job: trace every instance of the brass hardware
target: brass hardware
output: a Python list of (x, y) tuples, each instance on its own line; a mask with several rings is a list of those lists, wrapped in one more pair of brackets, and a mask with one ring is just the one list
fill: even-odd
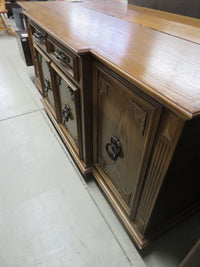
[(50, 91), (50, 83), (48, 78), (45, 78), (44, 85), (45, 94), (47, 97), (48, 94), (49, 89)]
[(118, 158), (121, 151), (121, 146), (118, 138), (114, 136), (112, 136), (110, 140), (111, 142), (112, 143), (107, 143), (106, 146), (106, 151), (109, 157), (114, 161), (116, 161)]
[(63, 110), (63, 116), (65, 125), (69, 120), (71, 113), (71, 112), (70, 108), (68, 104), (66, 104)]
[(70, 58), (68, 57), (59, 50), (56, 50), (54, 53), (54, 54), (56, 57), (58, 59), (66, 63), (69, 63), (70, 62)]

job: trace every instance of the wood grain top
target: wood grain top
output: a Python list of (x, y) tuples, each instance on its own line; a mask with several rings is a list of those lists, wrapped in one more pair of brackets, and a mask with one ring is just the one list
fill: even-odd
[(200, 44), (200, 20), (188, 17), (152, 9), (148, 8), (141, 7), (133, 5), (127, 4), (127, 1), (121, 2), (112, 1), (104, 0), (97, 1), (91, 0), (85, 0), (82, 2), (80, 2), (80, 5), (110, 15), (127, 21), (136, 23), (171, 35), (195, 42)]
[[(161, 32), (131, 21), (127, 19), (120, 19), (89, 8), (84, 7), (79, 4), (63, 2), (25, 2), (20, 4), (25, 10), (25, 14), (58, 40), (79, 54), (89, 51), (119, 72), (125, 77), (141, 88), (142, 90), (161, 102), (176, 109), (189, 119), (200, 114), (200, 47), (198, 42), (190, 41)], [(192, 27), (196, 27), (198, 20), (194, 19), (188, 18)], [(172, 19), (170, 22), (173, 25)], [(180, 17), (179, 15), (173, 15)]]

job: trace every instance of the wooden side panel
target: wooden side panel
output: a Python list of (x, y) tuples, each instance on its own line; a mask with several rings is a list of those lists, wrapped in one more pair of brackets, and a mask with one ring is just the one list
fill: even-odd
[(161, 187), (171, 160), (174, 151), (179, 137), (181, 133), (184, 122), (180, 119), (174, 114), (167, 110), (163, 115), (161, 125), (157, 139), (151, 162), (149, 167), (147, 176), (145, 182), (144, 187), (141, 198), (136, 217), (134, 221), (138, 229), (141, 233), (145, 233), (151, 215)]
[(185, 218), (187, 214), (191, 213), (200, 206), (200, 185), (199, 172), (200, 152), (199, 154), (200, 146), (200, 118), (195, 119), (190, 121), (186, 121), (182, 132), (174, 153), (167, 172), (164, 181), (160, 190), (159, 196), (157, 200), (148, 224), (147, 231), (148, 235), (156, 230), (162, 227), (170, 224), (172, 220), (180, 220), (176, 217), (181, 216)]

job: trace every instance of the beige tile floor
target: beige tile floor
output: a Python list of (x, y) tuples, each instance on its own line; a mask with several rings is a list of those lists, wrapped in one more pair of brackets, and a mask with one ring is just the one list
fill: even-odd
[(111, 267), (126, 267), (130, 266), (141, 267), (145, 266), (154, 267), (172, 267), (177, 265), (197, 238), (200, 231), (199, 214), (194, 216), (189, 220), (161, 237), (148, 249), (142, 259), (120, 222), (96, 184), (92, 179), (86, 183), (82, 177), (44, 111), (40, 99), (40, 95), (32, 81), (34, 75), (32, 67), (26, 67), (19, 54), (16, 39), (4, 33), (0, 33), (0, 178), (0, 267), (27, 267), (32, 266), (57, 267), (94, 267), (98, 266)]

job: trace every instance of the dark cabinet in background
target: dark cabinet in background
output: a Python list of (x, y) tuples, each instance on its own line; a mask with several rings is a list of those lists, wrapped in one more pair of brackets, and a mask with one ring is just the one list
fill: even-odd
[(162, 11), (174, 13), (186, 16), (188, 16), (196, 18), (200, 18), (200, 1), (198, 0), (166, 0), (128, 0), (128, 3), (131, 4), (154, 9), (160, 10)]

